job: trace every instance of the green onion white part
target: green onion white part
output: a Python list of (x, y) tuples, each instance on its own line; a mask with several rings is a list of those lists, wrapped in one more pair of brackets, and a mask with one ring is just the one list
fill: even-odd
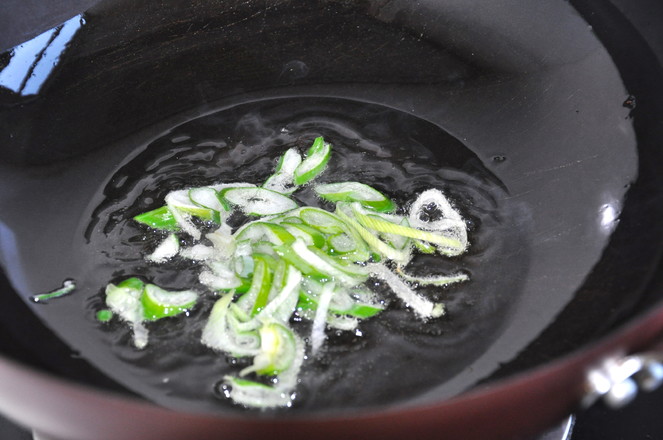
[(260, 340), (258, 334), (251, 332), (241, 332), (235, 331), (236, 318), (233, 323), (233, 317), (228, 315), (232, 312), (231, 306), (234, 294), (232, 293), (227, 293), (215, 303), (202, 334), (201, 342), (205, 345), (219, 351), (225, 352), (237, 357), (258, 355), (260, 351)]
[(148, 254), (147, 260), (157, 263), (164, 263), (178, 254), (180, 247), (179, 240), (176, 234), (169, 234), (166, 239), (165, 238), (149, 256)]
[[(437, 189), (430, 189), (421, 193), (413, 203), (410, 208), (409, 219), (411, 226), (420, 229), (440, 233), (459, 242), (461, 246), (462, 250), (458, 253), (453, 249), (449, 250), (445, 244), (439, 244), (438, 248), (442, 253), (450, 251), (453, 256), (463, 252), (467, 247), (468, 243), (467, 234), (467, 228), (459, 213), (454, 209), (441, 191)], [(434, 220), (426, 221), (422, 219), (424, 211), (431, 208), (439, 210), (441, 214), (441, 218)]]
[(291, 148), (286, 151), (280, 159), (274, 174), (268, 178), (262, 186), (263, 188), (284, 194), (291, 194), (299, 188), (294, 182), (294, 173), (297, 168), (302, 162), (301, 156), (296, 148)]
[(141, 281), (134, 279), (129, 279), (117, 285), (109, 284), (106, 288), (106, 305), (117, 315), (118, 315), (131, 326), (133, 334), (133, 340), (136, 348), (141, 349), (147, 345), (148, 341), (148, 331), (143, 324), (144, 315), (141, 301), (141, 297), (144, 285)]
[[(293, 315), (312, 322), (308, 348), (313, 356), (324, 347), (326, 328), (361, 333), (362, 320), (377, 318), (386, 307), (387, 299), (378, 291), (370, 290), (368, 281), (371, 277), (379, 279), (423, 321), (444, 316), (444, 305), (424, 297), (416, 288), (423, 285), (443, 286), (468, 280), (467, 274), (417, 276), (406, 273), (407, 266), (417, 252), (443, 255), (459, 255), (467, 249), (467, 233), (465, 223), (440, 190), (426, 190), (414, 200), (409, 213), (398, 213), (396, 203), (370, 185), (351, 181), (315, 185), (314, 190), (322, 199), (336, 204), (334, 213), (314, 206), (297, 206), (297, 191), (324, 171), (331, 154), (331, 145), (319, 136), (303, 158), (294, 146), (283, 153), (273, 174), (259, 187), (251, 183), (224, 183), (170, 192), (165, 199), (165, 206), (135, 217), (136, 221), (152, 228), (187, 234), (194, 239), (193, 245), (180, 250), (178, 237), (172, 233), (148, 258), (154, 262), (167, 263), (176, 254), (200, 266), (199, 283), (218, 297), (202, 331), (201, 343), (213, 350), (235, 357), (251, 357), (253, 362), (237, 374), (224, 376), (224, 393), (238, 405), (266, 408), (291, 406), (296, 395), (298, 375), (306, 356), (307, 347), (293, 323)], [(147, 330), (143, 322), (184, 314), (198, 302), (197, 287), (177, 292), (169, 292), (134, 277), (106, 288), (106, 304), (113, 312), (132, 326), (135, 344), (139, 349), (147, 345)], [(226, 222), (234, 211), (261, 217), (233, 229)], [(203, 236), (193, 217), (218, 226), (216, 230)], [(440, 217), (428, 220), (430, 208)]]
[(416, 276), (405, 273), (402, 269), (398, 268), (396, 271), (403, 280), (420, 285), (446, 286), (452, 284), (467, 281), (469, 280), (469, 276), (463, 273), (459, 273), (451, 275)]
[(187, 311), (196, 305), (198, 294), (193, 291), (168, 291), (152, 284), (146, 284), (137, 278), (129, 278), (116, 285), (108, 284), (105, 291), (106, 297), (106, 305), (116, 314), (131, 325), (133, 334), (134, 345), (140, 350), (148, 344), (148, 331), (143, 321), (152, 321), (178, 315)]
[(177, 207), (171, 206), (169, 204), (168, 208), (171, 213), (177, 224), (184, 232), (188, 234), (196, 240), (200, 240), (201, 233), (191, 221), (189, 214), (179, 210)]
[(278, 192), (263, 188), (230, 188), (224, 190), (220, 193), (223, 198), (247, 214), (252, 215), (261, 216), (279, 214), (289, 211), (297, 207), (297, 204), (290, 198)]
[(324, 331), (326, 326), (328, 311), (334, 292), (335, 285), (332, 281), (325, 284), (320, 295), (318, 305), (312, 327), (311, 336), (311, 343), (313, 356), (317, 353), (322, 346), (326, 337)]
[(204, 207), (192, 201), (190, 194), (203, 191), (205, 190), (202, 188), (192, 190), (186, 189), (173, 191), (166, 195), (165, 200), (167, 206), (171, 209), (177, 210), (178, 212), (199, 217), (208, 220), (212, 219), (212, 213), (210, 208)]
[(214, 257), (216, 251), (214, 247), (208, 246), (201, 244), (197, 244), (191, 247), (182, 249), (180, 250), (179, 255), (184, 258), (192, 260), (203, 261), (208, 260)]
[(385, 266), (382, 264), (374, 263), (368, 265), (367, 268), (371, 274), (383, 280), (398, 297), (408, 306), (422, 319), (426, 320), (432, 318), (437, 318), (441, 316), (446, 312), (442, 303), (435, 303), (425, 298), (418, 294), (400, 278)]
[(214, 220), (218, 223), (223, 219), (229, 210), (229, 207), (219, 199), (217, 191), (211, 187), (202, 187), (198, 188), (193, 188), (189, 190), (189, 197), (192, 203), (210, 211), (211, 215), (210, 219)]

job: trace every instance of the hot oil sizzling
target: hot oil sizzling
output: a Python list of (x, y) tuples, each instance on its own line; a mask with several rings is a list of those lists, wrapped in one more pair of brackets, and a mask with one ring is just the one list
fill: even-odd
[[(216, 296), (197, 283), (198, 267), (180, 258), (159, 266), (143, 260), (166, 234), (147, 230), (130, 219), (135, 215), (162, 205), (165, 194), (173, 190), (221, 182), (261, 183), (272, 173), (279, 155), (294, 145), (304, 153), (314, 137), (322, 135), (335, 146), (328, 168), (315, 182), (354, 180), (368, 183), (394, 198), (402, 214), (419, 192), (433, 187), (445, 191), (469, 224), (471, 248), (463, 257), (417, 256), (409, 268), (410, 272), (425, 275), (463, 271), (470, 275), (470, 282), (446, 288), (424, 288), (428, 297), (446, 302), (447, 316), (427, 322), (421, 321), (380, 283), (374, 283), (390, 304), (385, 313), (361, 323), (358, 332), (328, 331), (328, 339), (321, 353), (306, 360), (293, 407), (303, 410), (362, 407), (401, 401), (445, 382), (471, 363), (496, 338), (517, 296), (517, 282), (500, 274), (496, 262), (503, 253), (515, 254), (521, 239), (502, 225), (502, 219), (510, 215), (508, 206), (500, 205), (505, 189), (473, 153), (439, 127), (396, 110), (347, 100), (294, 98), (271, 100), (237, 106), (201, 117), (176, 127), (147, 145), (142, 152), (119, 168), (97, 195), (92, 219), (85, 230), (84, 259), (88, 261), (83, 282), (94, 292), (86, 301), (87, 314), (92, 317), (103, 305), (103, 286), (133, 275), (168, 289), (196, 288), (203, 294), (201, 302), (187, 315), (148, 324), (151, 339), (146, 350), (133, 348), (129, 328), (117, 319), (108, 324), (96, 323), (97, 333), (89, 337), (114, 352), (122, 368), (111, 373), (121, 383), (141, 382), (139, 394), (170, 407), (220, 411), (232, 407), (216, 384), (226, 374), (236, 374), (245, 360), (236, 360), (210, 350), (199, 343), (201, 332)], [(293, 197), (301, 204), (332, 208), (317, 198), (310, 187), (297, 191)], [(297, 329), (306, 338), (311, 326), (302, 321)]]

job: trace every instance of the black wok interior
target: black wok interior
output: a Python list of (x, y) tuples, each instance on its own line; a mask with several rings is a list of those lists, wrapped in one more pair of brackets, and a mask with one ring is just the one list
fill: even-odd
[[(28, 295), (52, 288), (43, 280), (67, 278), (84, 220), (58, 214), (61, 209), (91, 213), (92, 201), (116, 171), (157, 135), (192, 118), (247, 101), (288, 97), (337, 97), (380, 105), (406, 112), (445, 130), (466, 146), (505, 186), (504, 202), (518, 214), (506, 220), (511, 228), (522, 231), (523, 244), (503, 256), (505, 277), (516, 286), (506, 322), (495, 336), (476, 343), (482, 347), (469, 366), (444, 383), (397, 403), (416, 404), (453, 396), (481, 382), (501, 378), (547, 362), (597, 338), (656, 303), (660, 297), (653, 275), (660, 272), (663, 208), (662, 187), (663, 91), (661, 65), (613, 4), (594, 0), (546, 2), (430, 1), (265, 1), (192, 2), (184, 1), (142, 2), (105, 0), (83, 11), (84, 23), (38, 94), (25, 95), (0, 87), (0, 261), (5, 273), (0, 279), (0, 352), (74, 380), (109, 389), (127, 391), (108, 370), (103, 373), (85, 359), (89, 342), (61, 326), (44, 308), (27, 302)], [(56, 234), (64, 247), (61, 255), (43, 254), (38, 243)], [(0, 69), (11, 62), (9, 52), (0, 57)]]

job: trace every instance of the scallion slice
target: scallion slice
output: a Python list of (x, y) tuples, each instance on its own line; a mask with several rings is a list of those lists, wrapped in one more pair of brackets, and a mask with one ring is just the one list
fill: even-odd
[(162, 241), (157, 247), (147, 258), (147, 260), (157, 263), (163, 263), (167, 261), (178, 254), (180, 247), (179, 241), (178, 237), (174, 234), (170, 234), (167, 238)]
[(446, 286), (452, 284), (467, 281), (469, 280), (469, 276), (463, 273), (459, 273), (451, 275), (416, 276), (408, 274), (399, 269), (397, 269), (399, 276), (406, 281), (420, 285)]
[(214, 220), (214, 210), (200, 205), (194, 202), (190, 196), (191, 190), (185, 189), (170, 192), (165, 198), (165, 202), (170, 209), (206, 220)]
[(152, 321), (167, 317), (175, 316), (190, 309), (195, 305), (198, 298), (198, 294), (192, 290), (178, 291), (168, 291), (152, 284), (146, 284), (141, 296), (141, 301), (143, 308), (143, 317), (147, 320)]
[(312, 327), (311, 336), (312, 353), (315, 355), (319, 350), (324, 342), (325, 336), (324, 330), (326, 325), (328, 311), (334, 292), (335, 284), (333, 281), (325, 284), (320, 295), (316, 312)]
[(280, 214), (296, 208), (297, 204), (290, 198), (278, 192), (263, 188), (248, 188), (230, 188), (221, 191), (221, 196), (226, 200), (240, 209), (247, 214), (251, 215), (260, 216)]
[(314, 141), (307, 153), (305, 159), (294, 169), (294, 183), (297, 185), (302, 185), (316, 178), (319, 174), (323, 172), (331, 155), (331, 144), (325, 142), (323, 137), (317, 137)]
[(296, 356), (296, 339), (292, 330), (279, 322), (274, 321), (263, 324), (258, 331), (261, 343), (259, 354), (254, 357), (253, 365), (240, 371), (240, 376), (244, 376), (253, 372), (255, 372), (260, 375), (276, 375), (283, 371), (287, 370), (292, 364)]
[(406, 305), (412, 308), (421, 319), (437, 318), (441, 316), (446, 312), (443, 303), (435, 303), (419, 295), (409, 286), (383, 264), (374, 263), (367, 266), (368, 270), (375, 276), (383, 280), (400, 299), (404, 301)]
[(323, 199), (334, 202), (342, 201), (349, 202), (358, 202), (365, 206), (373, 209), (379, 212), (391, 212), (397, 207), (391, 200), (379, 191), (368, 185), (362, 183), (351, 181), (334, 183), (322, 184), (314, 186), (315, 192)]
[(234, 294), (232, 292), (226, 294), (215, 303), (209, 316), (207, 323), (203, 329), (201, 341), (205, 345), (218, 350), (233, 354), (235, 356), (257, 356), (260, 352), (260, 339), (257, 332), (239, 332), (233, 329), (229, 315), (230, 306), (231, 306)]
[(148, 332), (142, 322), (144, 317), (143, 309), (141, 298), (144, 287), (144, 283), (137, 278), (129, 278), (116, 285), (112, 284), (108, 284), (105, 291), (106, 295), (105, 301), (107, 306), (116, 314), (132, 326), (134, 345), (140, 349), (146, 347), (148, 340)]
[(294, 182), (294, 173), (296, 169), (302, 162), (301, 156), (295, 148), (291, 148), (282, 155), (278, 163), (274, 174), (267, 179), (263, 185), (263, 188), (278, 192), (284, 194), (291, 194), (297, 189), (297, 185)]

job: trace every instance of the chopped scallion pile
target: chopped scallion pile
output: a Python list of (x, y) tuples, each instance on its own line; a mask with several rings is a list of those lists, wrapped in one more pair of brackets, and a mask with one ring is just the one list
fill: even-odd
[[(201, 343), (227, 356), (252, 358), (252, 363), (233, 376), (225, 376), (226, 395), (239, 405), (264, 408), (292, 405), (300, 370), (308, 352), (313, 356), (324, 350), (327, 328), (356, 332), (362, 320), (379, 317), (389, 301), (383, 292), (371, 290), (369, 280), (379, 280), (422, 321), (438, 318), (445, 314), (444, 304), (427, 298), (417, 287), (426, 285), (443, 286), (468, 280), (468, 276), (462, 273), (419, 276), (406, 273), (405, 269), (416, 253), (456, 256), (464, 253), (468, 245), (465, 222), (439, 189), (429, 189), (415, 197), (408, 213), (404, 213), (387, 195), (368, 184), (352, 181), (315, 184), (314, 180), (323, 173), (331, 156), (332, 146), (319, 136), (303, 156), (296, 148), (289, 148), (280, 158), (273, 173), (260, 185), (249, 183), (225, 183), (173, 191), (165, 197), (164, 206), (134, 217), (135, 221), (154, 230), (167, 231), (167, 238), (146, 258), (153, 264), (163, 264), (173, 259), (185, 259), (200, 266), (199, 285), (183, 291), (169, 291), (134, 277), (106, 287), (106, 304), (110, 311), (100, 311), (98, 320), (111, 320), (111, 312), (132, 326), (136, 348), (143, 348), (148, 342), (147, 322), (183, 315), (197, 304), (202, 290), (214, 292), (217, 296), (202, 333)], [(313, 185), (314, 192), (327, 204), (335, 204), (332, 211), (313, 206), (300, 206), (294, 197), (302, 185)], [(235, 209), (246, 215), (247, 222), (234, 230), (225, 222)], [(293, 315), (312, 321), (310, 335), (301, 335), (295, 327)], [(218, 224), (214, 232), (205, 234), (191, 218)], [(429, 220), (421, 213), (432, 206), (441, 214)], [(187, 235), (194, 239), (194, 245), (181, 247), (179, 238)]]

